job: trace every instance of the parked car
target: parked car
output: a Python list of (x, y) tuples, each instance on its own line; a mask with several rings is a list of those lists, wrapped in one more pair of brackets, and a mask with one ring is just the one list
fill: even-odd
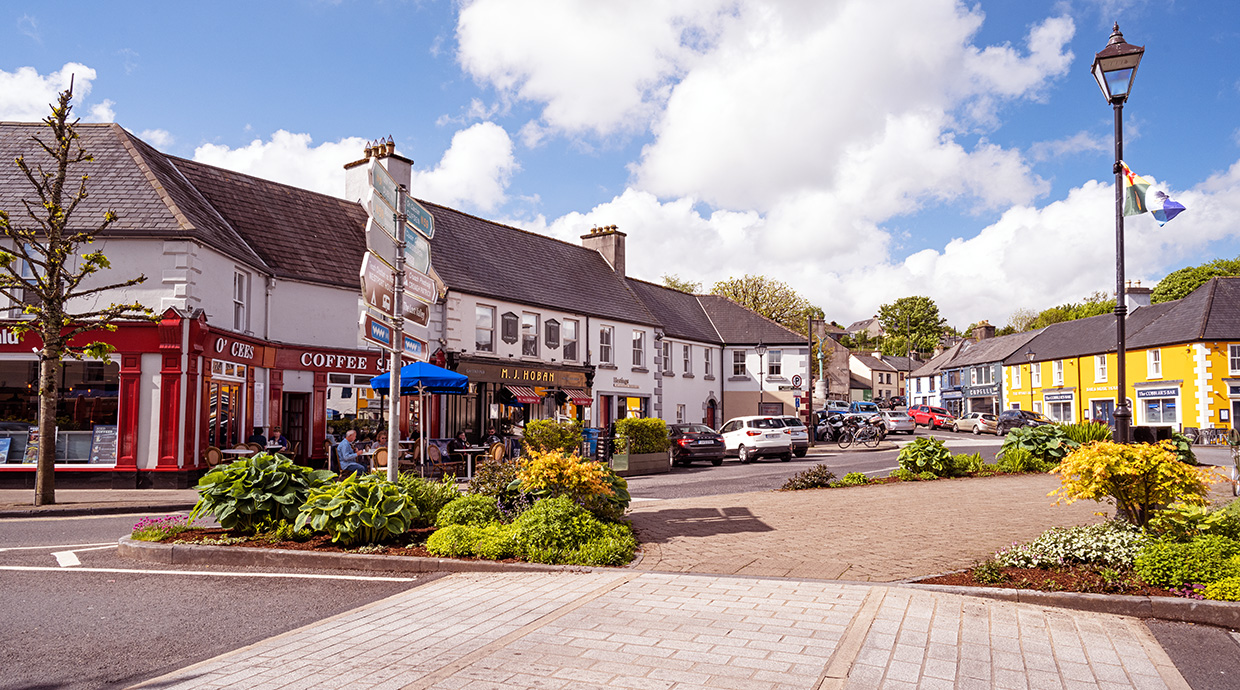
[(824, 403), (824, 407), (818, 412), (836, 412), (845, 413), (849, 411), (849, 404), (847, 401), (837, 400), (829, 400)]
[(893, 396), (887, 399), (890, 409), (894, 409), (900, 407), (904, 407), (906, 404), (906, 400), (904, 396)]
[(997, 420), (997, 435), (1006, 435), (1011, 429), (1021, 427), (1034, 427), (1055, 423), (1041, 413), (1020, 409), (1009, 409), (1001, 412)]
[(932, 429), (939, 428), (950, 428), (955, 420), (954, 416), (944, 408), (924, 405), (916, 405), (909, 408), (907, 414), (914, 419), (915, 423), (922, 426), (926, 426)]
[(913, 435), (916, 429), (916, 423), (908, 414), (902, 411), (884, 411), (882, 414), (886, 428), (889, 433), (901, 432)]
[(791, 429), (778, 420), (768, 416), (745, 416), (729, 420), (720, 428), (719, 433), (724, 438), (725, 454), (729, 456), (734, 455), (743, 463), (763, 457), (777, 457), (783, 461), (790, 461), (792, 457), (792, 442)]
[(852, 413), (859, 413), (863, 412), (876, 413), (880, 412), (878, 405), (872, 401), (853, 401), (850, 405), (848, 411)]
[(807, 454), (809, 445), (808, 429), (799, 417), (791, 415), (787, 415), (774, 418), (780, 421), (791, 430), (791, 441), (793, 454), (798, 458), (803, 457)]
[(998, 434), (998, 426), (997, 415), (991, 413), (973, 412), (957, 420), (952, 426), (952, 430), (956, 432), (965, 431), (969, 431), (976, 435), (984, 433)]
[(708, 460), (715, 466), (719, 466), (723, 463), (725, 446), (723, 436), (703, 424), (671, 424), (669, 428), (669, 459), (672, 465), (688, 465), (695, 460)]

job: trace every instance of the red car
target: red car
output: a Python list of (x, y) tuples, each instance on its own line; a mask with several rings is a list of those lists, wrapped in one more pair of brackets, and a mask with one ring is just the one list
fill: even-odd
[(908, 409), (907, 414), (919, 425), (933, 428), (950, 428), (956, 420), (950, 412), (943, 408), (924, 405), (915, 405)]

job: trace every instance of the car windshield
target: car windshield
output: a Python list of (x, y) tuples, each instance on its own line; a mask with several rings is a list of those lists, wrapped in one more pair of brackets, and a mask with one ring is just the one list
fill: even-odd
[(799, 418), (791, 417), (784, 417), (779, 419), (784, 423), (785, 426), (792, 427), (800, 427), (805, 426)]
[(764, 418), (762, 419), (754, 419), (749, 422), (749, 426), (753, 428), (782, 428), (783, 424), (778, 420), (771, 418)]
[(672, 430), (676, 433), (714, 433), (714, 431), (705, 425), (681, 424), (683, 425), (673, 425)]

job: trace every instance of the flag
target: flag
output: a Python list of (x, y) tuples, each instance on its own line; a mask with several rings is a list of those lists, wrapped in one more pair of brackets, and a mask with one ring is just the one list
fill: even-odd
[(1124, 183), (1125, 202), (1123, 215), (1128, 216), (1151, 212), (1161, 226), (1186, 209), (1183, 205), (1169, 198), (1161, 188), (1155, 186), (1147, 179), (1132, 172), (1125, 162), (1121, 161)]

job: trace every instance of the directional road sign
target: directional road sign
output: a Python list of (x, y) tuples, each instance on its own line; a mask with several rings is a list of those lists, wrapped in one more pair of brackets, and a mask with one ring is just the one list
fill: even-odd
[(372, 189), (366, 200), (365, 206), (371, 219), (389, 236), (394, 244), (398, 236), (396, 229), (393, 210), (388, 207), (377, 190)]
[[(373, 254), (368, 253), (364, 255), (360, 274), (365, 304), (370, 307), (390, 317), (394, 314), (395, 271)], [(403, 317), (407, 320), (422, 326), (427, 325), (429, 318), (429, 309), (426, 303), (406, 290), (402, 301)], [(433, 281), (431, 281), (432, 291), (430, 302), (434, 302)]]
[(431, 262), (431, 254), (430, 243), (416, 233), (405, 232), (406, 248), (405, 254), (406, 266), (424, 274), (428, 273)]
[(406, 269), (405, 274), (405, 289), (407, 294), (411, 294), (416, 298), (428, 304), (434, 303), (437, 293), (434, 281), (427, 275), (415, 270)]
[(397, 184), (391, 177), (383, 165), (376, 160), (372, 160), (368, 169), (368, 180), (372, 188), (376, 190), (390, 209), (395, 209), (397, 205)]
[[(363, 338), (369, 342), (376, 344), (389, 351), (393, 349), (392, 344), (394, 329), (389, 325), (367, 312), (362, 315), (360, 324), (362, 331)], [(407, 358), (424, 361), (428, 358), (429, 350), (426, 342), (404, 333), (404, 344), (402, 355)]]
[[(391, 209), (397, 208), (397, 185), (381, 163), (374, 159), (368, 169), (368, 180), (380, 199)], [(428, 239), (434, 239), (434, 218), (429, 212), (410, 196), (406, 193), (404, 212), (407, 218), (407, 224)]]
[(406, 194), (404, 198), (405, 204), (404, 212), (406, 215), (406, 221), (409, 226), (414, 228), (419, 233), (428, 239), (433, 239), (434, 235), (434, 219), (432, 215), (414, 199), (410, 196)]

